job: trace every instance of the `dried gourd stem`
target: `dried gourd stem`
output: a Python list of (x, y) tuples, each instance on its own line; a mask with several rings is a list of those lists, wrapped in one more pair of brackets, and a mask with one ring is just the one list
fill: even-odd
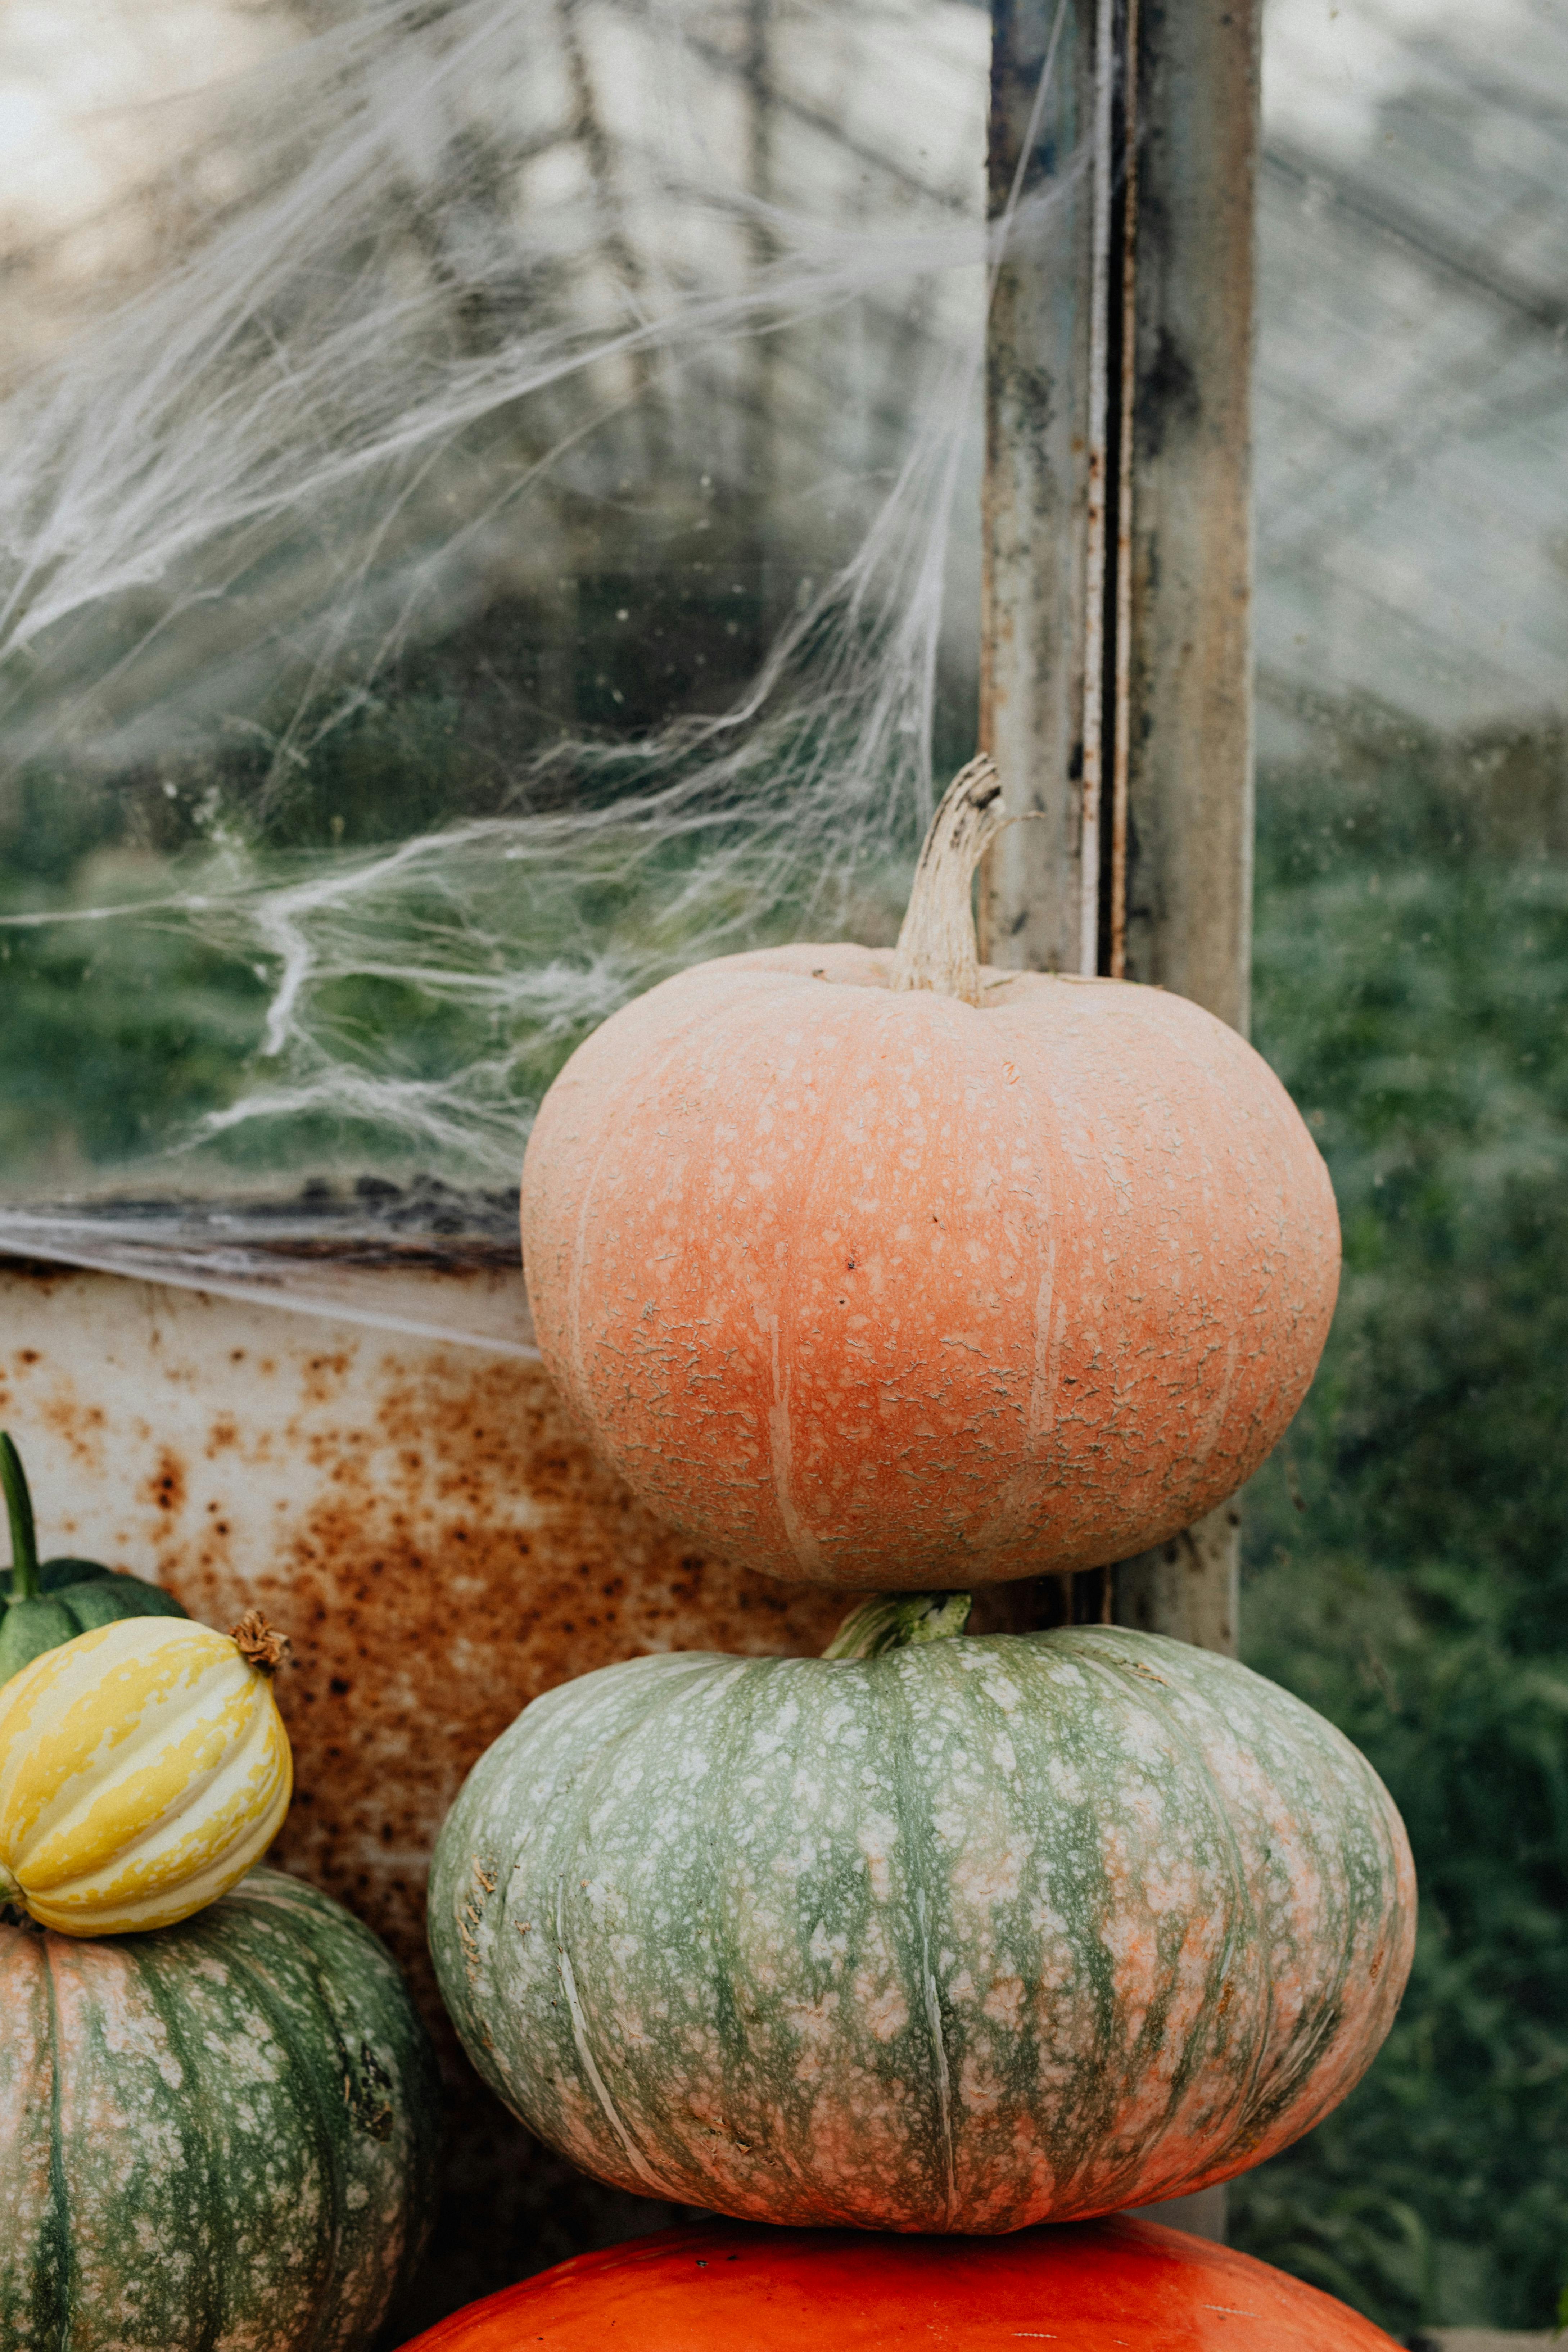
[(231, 1636), (247, 1663), (264, 1675), (272, 1675), (291, 1650), (290, 1638), (271, 1627), (259, 1611), (252, 1609), (231, 1630)]
[(865, 1659), (894, 1650), (962, 1634), (971, 1612), (973, 1595), (966, 1591), (951, 1592), (909, 1592), (878, 1595), (858, 1606), (845, 1620), (821, 1656), (833, 1661)]
[(983, 754), (963, 769), (950, 786), (928, 830), (898, 942), (891, 986), (894, 991), (923, 990), (955, 997), (976, 1007), (980, 1003), (979, 960), (972, 902), (972, 878), (983, 855), (1009, 820), (1003, 810), (1001, 780), (992, 758)]

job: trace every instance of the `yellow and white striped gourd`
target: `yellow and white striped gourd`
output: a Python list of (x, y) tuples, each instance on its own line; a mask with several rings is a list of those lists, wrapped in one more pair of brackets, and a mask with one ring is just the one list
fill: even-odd
[(0, 1900), (20, 1905), (40, 1924), (71, 1936), (94, 1937), (165, 1927), (218, 1899), (259, 1860), (283, 1823), (292, 1788), (292, 1755), (269, 1679), (284, 1644), (253, 1616), (228, 1636), (191, 1622), (138, 1617), (89, 1631), (37, 1658), (0, 1690)]

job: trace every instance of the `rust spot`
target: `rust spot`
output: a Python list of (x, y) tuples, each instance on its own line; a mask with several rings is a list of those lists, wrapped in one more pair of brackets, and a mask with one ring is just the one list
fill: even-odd
[(186, 1481), (184, 1470), (177, 1456), (166, 1446), (160, 1454), (157, 1469), (148, 1484), (148, 1490), (156, 1507), (163, 1513), (174, 1516), (182, 1511), (186, 1496)]

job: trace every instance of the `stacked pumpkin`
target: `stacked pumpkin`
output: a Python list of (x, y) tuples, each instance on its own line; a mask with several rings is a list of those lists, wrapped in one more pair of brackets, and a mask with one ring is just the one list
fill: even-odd
[[(1389, 1796), (1358, 1752), (1310, 1709), (1228, 1659), (1107, 1625), (975, 1639), (963, 1631), (974, 1583), (1110, 1562), (1157, 1543), (1226, 1497), (1267, 1455), (1307, 1390), (1333, 1309), (1339, 1240), (1327, 1171), (1282, 1087), (1241, 1038), (1187, 1002), (1145, 987), (980, 968), (969, 906), (973, 868), (1001, 819), (995, 772), (983, 761), (961, 776), (932, 824), (897, 952), (808, 946), (727, 958), (676, 977), (609, 1020), (570, 1061), (542, 1106), (523, 1172), (524, 1254), (542, 1351), (605, 1454), (641, 1495), (700, 1543), (774, 1574), (875, 1591), (820, 1660), (660, 1654), (606, 1668), (536, 1700), (478, 1764), (440, 1836), (431, 1888), (430, 1941), (447, 2004), (479, 2072), (542, 2137), (607, 2182), (750, 2221), (973, 2238), (1087, 2219), (1217, 2183), (1289, 2144), (1352, 2088), (1387, 2032), (1409, 1969), (1415, 1913), (1409, 1847)], [(451, 2343), (590, 2340), (540, 2329), (542, 2284)], [(1128, 2223), (1089, 2250), (1130, 2281), (1140, 2243)], [(626, 2342), (685, 2344), (696, 2307)]]
[(434, 2178), (435, 2062), (396, 1969), (375, 1937), (319, 1891), (257, 1864), (280, 1827), (292, 1788), (289, 1747), (270, 1685), (285, 1644), (254, 1612), (226, 1636), (194, 1623), (159, 1587), (75, 1559), (39, 1563), (26, 1481), (10, 1438), (0, 1433), (0, 1470), (13, 1539), (0, 1634), (0, 2337), (7, 2352), (183, 2352), (222, 2343), (294, 2352), (329, 2344), (349, 2352), (369, 2344), (424, 2247)]

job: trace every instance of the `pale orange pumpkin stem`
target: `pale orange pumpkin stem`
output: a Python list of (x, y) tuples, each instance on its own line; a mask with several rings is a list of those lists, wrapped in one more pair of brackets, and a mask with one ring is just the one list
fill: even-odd
[(959, 773), (944, 796), (927, 832), (897, 947), (891, 985), (894, 991), (923, 990), (955, 997), (976, 1007), (980, 1001), (978, 952), (972, 903), (973, 875), (987, 847), (1009, 821), (1002, 805), (1002, 783), (993, 759), (982, 753)]
[(272, 1675), (291, 1650), (290, 1638), (271, 1627), (259, 1611), (252, 1609), (231, 1630), (230, 1635), (247, 1662), (265, 1675)]

